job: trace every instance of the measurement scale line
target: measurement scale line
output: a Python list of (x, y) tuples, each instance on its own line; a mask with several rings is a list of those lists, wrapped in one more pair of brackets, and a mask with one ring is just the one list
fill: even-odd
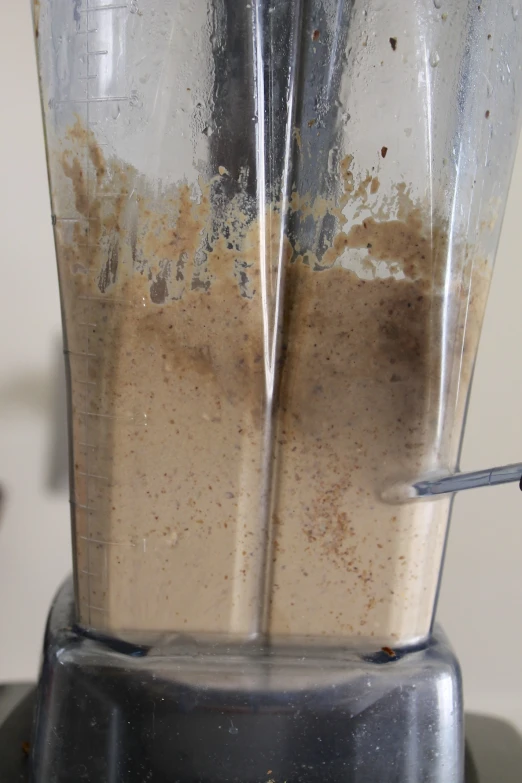
[(79, 9), (79, 14), (86, 14), (96, 12), (111, 10), (116, 10), (125, 9), (129, 6), (126, 4), (109, 4), (111, 5), (98, 6), (94, 6), (83, 9)]
[(70, 356), (89, 356), (94, 359), (96, 359), (96, 354), (94, 353), (87, 353), (84, 351), (69, 351), (68, 349), (64, 349), (64, 353), (69, 355)]
[(84, 476), (90, 478), (106, 481), (109, 481), (109, 478), (100, 475), (79, 471), (77, 471), (77, 475)]
[(91, 604), (88, 604), (88, 608), (91, 610), (100, 611), (98, 612), (106, 613), (109, 611), (100, 607), (95, 606)]
[(87, 50), (87, 56), (101, 56), (106, 55), (108, 54), (108, 50)]
[(63, 353), (67, 355), (86, 357), (96, 358), (96, 354), (91, 353), (83, 352), (72, 351), (67, 349), (64, 349)]
[(129, 546), (135, 548), (136, 545), (130, 542), (122, 542), (112, 541), (97, 539), (86, 536), (79, 536), (80, 539), (89, 542), (87, 543), (92, 543), (113, 546)]
[(59, 218), (55, 216), (54, 217), (54, 223), (61, 222), (80, 222), (86, 218), (79, 218), (65, 217)]
[(90, 444), (86, 442), (78, 442), (78, 445), (84, 447), (96, 449), (98, 448), (98, 446), (93, 444)]
[[(96, 358), (96, 356), (91, 354), (89, 343), (89, 330), (86, 330), (85, 337), (85, 378), (88, 379), (90, 375), (89, 358)], [(89, 477), (90, 472), (89, 465), (89, 455), (86, 451), (85, 458), (85, 488), (86, 506), (90, 506)], [(86, 92), (86, 122), (87, 128), (90, 132), (90, 107), (91, 103), (90, 96), (89, 80), (87, 80), (85, 88)], [(88, 220), (86, 230), (87, 255), (90, 256), (90, 232), (91, 228), (90, 223), (90, 201), (87, 216)], [(87, 520), (87, 536), (86, 540), (89, 542), (91, 538), (91, 510), (96, 514), (96, 509), (91, 507), (86, 509), (88, 511)], [(89, 625), (91, 622), (91, 579), (88, 575), (88, 591)], [(88, 441), (88, 425), (89, 417), (86, 415), (84, 419), (84, 437)], [(91, 572), (91, 551), (89, 546), (87, 552), (87, 570)], [(90, 387), (86, 386), (86, 395), (85, 406), (90, 407)], [(89, 39), (86, 39), (86, 48), (88, 51), (89, 45)], [(89, 59), (87, 56), (87, 74), (89, 71)], [(88, 171), (88, 157), (87, 157), (85, 170)], [(88, 9), (90, 4), (90, 0), (87, 0)], [(89, 193), (91, 199), (93, 194)]]
[(96, 386), (96, 383), (82, 380), (78, 380), (75, 382), (82, 385), (95, 386)]
[(81, 416), (81, 415), (99, 418), (116, 419), (120, 419), (127, 420), (131, 422), (135, 420), (133, 416), (106, 414), (94, 413), (86, 411), (75, 411), (76, 414)]
[[(55, 223), (60, 222), (83, 222), (87, 224), (91, 222), (100, 222), (98, 218), (87, 218), (83, 217), (81, 218), (65, 217), (59, 218), (55, 217), (54, 220)], [(82, 248), (87, 248), (91, 246), (82, 243), (75, 246)]]
[(105, 297), (87, 296), (83, 295), (81, 296), (77, 296), (78, 300), (87, 301), (92, 301), (105, 303), (133, 305), (134, 304), (132, 301), (114, 298), (112, 297)]
[(90, 576), (97, 577), (100, 575), (93, 572), (90, 572), (84, 569), (80, 569), (80, 573)]
[(97, 323), (91, 322), (79, 322), (78, 326), (83, 326), (96, 327), (97, 325)]
[(57, 106), (58, 105), (72, 104), (83, 103), (88, 104), (93, 103), (116, 102), (128, 101), (130, 99), (126, 96), (106, 96), (108, 97), (88, 98), (69, 99), (57, 101), (53, 101), (53, 105)]

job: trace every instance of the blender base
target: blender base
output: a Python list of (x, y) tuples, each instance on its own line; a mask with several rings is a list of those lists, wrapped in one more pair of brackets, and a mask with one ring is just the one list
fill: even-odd
[(38, 694), (31, 766), (33, 783), (88, 781), (95, 783), (219, 783), (223, 782), (257, 783), (462, 783), (464, 762), (462, 690), (458, 662), (439, 628), (424, 648), (391, 655), (391, 651), (366, 655), (352, 651), (301, 650), (205, 647), (177, 639), (157, 647), (138, 647), (121, 641), (95, 639), (73, 626), (74, 608), (72, 585), (69, 581), (59, 592), (49, 615)]

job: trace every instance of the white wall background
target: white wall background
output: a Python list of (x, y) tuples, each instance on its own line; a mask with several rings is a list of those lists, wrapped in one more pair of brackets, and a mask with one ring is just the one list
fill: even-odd
[[(59, 307), (30, 16), (29, 0), (0, 0), (0, 482), (5, 494), (0, 520), (0, 682), (35, 678), (45, 617), (55, 589), (70, 568), (69, 510), (65, 492), (50, 489), (51, 456), (57, 424), (56, 413), (63, 405), (59, 395)], [(438, 614), (462, 659), (467, 709), (508, 717), (522, 730), (522, 592), (522, 494), (513, 486), (466, 493), (457, 499)], [(519, 245), (522, 196), (522, 151), (517, 161), (479, 355), (464, 448), (463, 469), (522, 460), (522, 252)]]
[(45, 160), (29, 0), (0, 0), (0, 444), (0, 482), (5, 494), (0, 521), (0, 680), (34, 678), (38, 663), (40, 642), (49, 601), (70, 566), (67, 495), (48, 490), (49, 461), (53, 443), (53, 396), (56, 392), (57, 341), (61, 327), (56, 276), (53, 272), (54, 256)]

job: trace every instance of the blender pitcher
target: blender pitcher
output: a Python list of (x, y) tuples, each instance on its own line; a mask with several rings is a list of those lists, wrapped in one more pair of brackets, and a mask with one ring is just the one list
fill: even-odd
[[(416, 489), (456, 473), (467, 398), (518, 134), (521, 42), (518, 2), (478, 4), (469, 0), (195, 0), (38, 0), (34, 15), (68, 374), (75, 605), (64, 587), (50, 617), (41, 691), (53, 697), (53, 716), (40, 698), (33, 766), (66, 781), (64, 752), (54, 748), (53, 731), (70, 737), (71, 765), (88, 743), (79, 713), (91, 710), (114, 726), (139, 705), (140, 743), (117, 727), (106, 751), (97, 751), (97, 780), (139, 780), (122, 769), (139, 744), (139, 769), (159, 780), (264, 780), (326, 780), (447, 780), (460, 780), (462, 761), (460, 683), (457, 663), (433, 622), (452, 493), (420, 500)], [(418, 735), (382, 740), (397, 761), (381, 769), (373, 749), (388, 711), (406, 726), (415, 718)], [(164, 712), (158, 740), (148, 712), (161, 692)], [(259, 740), (259, 715), (274, 715), (269, 742)], [(205, 715), (188, 730), (186, 698)], [(324, 718), (324, 735), (305, 741), (317, 715)], [(237, 737), (249, 743), (249, 763), (231, 748)], [(191, 756), (201, 742), (209, 751), (209, 768)], [(427, 724), (440, 728), (427, 744)]]

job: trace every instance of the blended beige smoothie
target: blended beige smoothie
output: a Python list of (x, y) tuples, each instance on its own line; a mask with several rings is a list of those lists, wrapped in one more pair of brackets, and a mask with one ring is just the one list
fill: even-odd
[[(238, 196), (216, 219), (210, 183), (202, 183), (197, 194), (184, 185), (156, 197), (131, 167), (105, 160), (92, 135), (77, 123), (70, 131), (60, 182), (53, 182), (55, 203), (67, 192), (77, 219), (56, 221), (56, 239), (70, 373), (73, 471), (72, 492), (77, 592), (80, 622), (100, 630), (118, 633), (148, 631), (222, 635), (242, 639), (266, 633), (273, 640), (303, 637), (377, 644), (408, 643), (426, 636), (431, 624), (446, 533), (449, 500), (384, 503), (381, 493), (395, 482), (411, 483), (430, 470), (454, 467), (488, 284), (487, 267), (463, 249), (459, 280), (451, 280), (450, 329), (441, 292), (447, 249), (443, 228), (435, 228), (399, 186), (400, 206), (392, 217), (381, 214), (342, 225), (322, 258), (303, 252), (294, 236), (286, 233), (281, 244), (277, 208), (268, 209), (269, 225), (261, 238), (260, 220)], [(268, 361), (267, 318), (273, 287), (263, 248), (284, 262), (282, 334), (275, 364)], [(355, 187), (351, 157), (341, 164), (342, 196), (337, 204), (294, 198), (294, 211), (337, 214), (349, 199), (363, 201), (380, 186), (371, 176)], [(348, 269), (343, 260), (353, 251), (365, 254), (361, 270)]]

